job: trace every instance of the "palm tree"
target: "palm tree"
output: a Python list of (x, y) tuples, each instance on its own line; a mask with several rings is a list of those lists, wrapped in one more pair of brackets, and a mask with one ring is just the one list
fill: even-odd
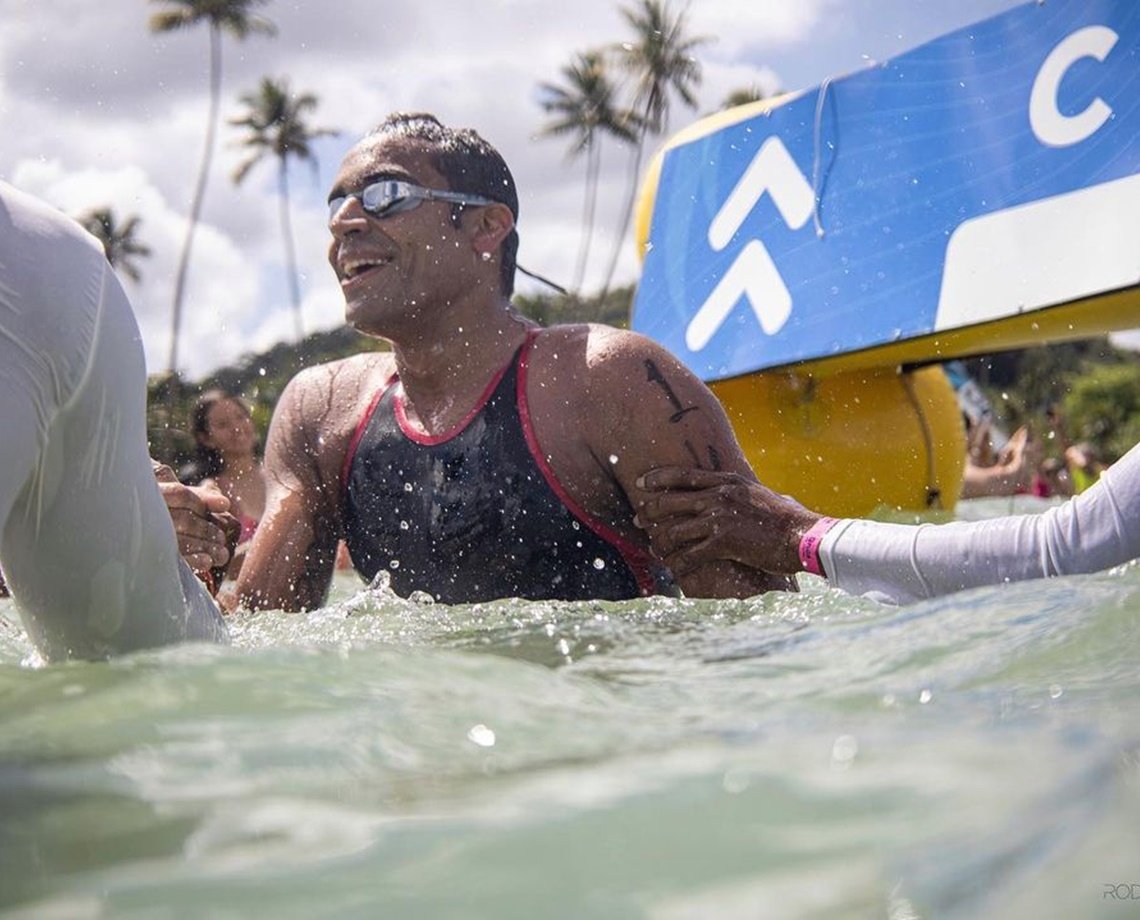
[(137, 258), (150, 256), (152, 250), (137, 239), (137, 232), (141, 222), (140, 217), (132, 215), (121, 223), (109, 207), (94, 208), (76, 218), (84, 228), (101, 242), (108, 260), (112, 267), (120, 271), (133, 281), (137, 282), (142, 278), (136, 262)]
[(267, 4), (270, 0), (152, 0), (172, 7), (152, 15), (149, 22), (152, 32), (161, 33), (189, 28), (205, 22), (209, 29), (209, 79), (210, 101), (206, 135), (186, 233), (179, 261), (175, 284), (172, 314), (172, 330), (168, 369), (172, 373), (177, 369), (178, 338), (186, 279), (194, 235), (200, 216), (214, 148), (220, 98), (221, 76), (221, 39), (223, 31), (240, 40), (254, 32), (270, 35), (275, 34), (275, 27), (271, 21), (252, 12), (253, 7)]
[(543, 97), (540, 103), (545, 111), (556, 116), (541, 129), (540, 136), (557, 137), (572, 134), (572, 141), (569, 154), (572, 159), (586, 152), (586, 182), (583, 209), (582, 235), (572, 289), (578, 293), (583, 281), (594, 225), (600, 165), (601, 133), (607, 133), (633, 144), (635, 136), (628, 113), (619, 112), (614, 103), (616, 91), (606, 71), (604, 57), (599, 50), (576, 54), (572, 62), (561, 69), (566, 84), (541, 83), (540, 87)]
[(315, 175), (317, 162), (310, 143), (318, 137), (339, 133), (326, 129), (312, 129), (305, 123), (305, 114), (317, 108), (318, 98), (310, 93), (291, 95), (287, 79), (263, 77), (257, 92), (246, 93), (240, 98), (247, 110), (244, 117), (231, 119), (230, 124), (249, 129), (242, 144), (254, 152), (234, 171), (233, 180), (239, 185), (252, 168), (267, 156), (275, 156), (277, 160), (280, 218), (298, 342), (303, 336), (300, 294), (293, 237), (290, 218), (290, 201), (288, 179), (288, 160), (290, 156), (311, 163)]
[(721, 104), (720, 109), (726, 110), (760, 101), (768, 97), (757, 83), (734, 90), (727, 95)]
[(707, 37), (691, 37), (686, 32), (686, 9), (673, 14), (668, 0), (639, 0), (635, 6), (622, 8), (620, 12), (634, 30), (636, 40), (622, 43), (615, 49), (619, 63), (634, 76), (633, 100), (630, 109), (637, 119), (633, 126), (636, 139), (631, 160), (629, 187), (618, 235), (601, 296), (603, 300), (609, 289), (635, 202), (641, 161), (647, 134), (661, 135), (667, 130), (672, 95), (674, 92), (687, 107), (695, 108), (697, 104), (695, 92), (701, 81), (701, 66), (692, 54), (696, 48), (711, 40)]

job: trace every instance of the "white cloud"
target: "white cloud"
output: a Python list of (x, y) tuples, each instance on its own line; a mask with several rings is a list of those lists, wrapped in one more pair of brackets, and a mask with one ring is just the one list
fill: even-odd
[(710, 56), (717, 59), (732, 58), (747, 52), (803, 42), (818, 28), (828, 12), (840, 4), (834, 0), (754, 0), (745, 4), (735, 0), (699, 0), (690, 7), (689, 21), (694, 33), (715, 37), (715, 41), (707, 50)]
[[(520, 185), (522, 264), (563, 283), (570, 282), (578, 250), (584, 165), (566, 161), (564, 142), (535, 138), (544, 118), (535, 98), (539, 82), (556, 79), (573, 52), (620, 41), (628, 29), (618, 10), (626, 0), (583, 0), (564, 6), (544, 0), (433, 0), (429, 3), (340, 0), (334, 5), (278, 1), (263, 8), (279, 27), (277, 38), (224, 39), (223, 122), (191, 268), (182, 351), (184, 368), (194, 375), (293, 335), (271, 167), (265, 166), (236, 188), (228, 177), (242, 155), (225, 120), (238, 112), (237, 98), (265, 75), (288, 76), (294, 88), (320, 97), (314, 124), (342, 129), (342, 137), (318, 144), (322, 162), (315, 184), (304, 166), (291, 172), (306, 329), (326, 328), (341, 321), (343, 301), (325, 259), (327, 236), (322, 200), (339, 159), (356, 138), (394, 109), (435, 111), (447, 121), (475, 127), (502, 150)], [(174, 274), (201, 152), (206, 116), (207, 34), (203, 27), (156, 37), (146, 25), (157, 4), (118, 0), (98, 5), (87, 0), (0, 0), (0, 121), (4, 126), (0, 175), (70, 211), (108, 202), (123, 214), (142, 217), (141, 235), (155, 252), (142, 266), (143, 282), (126, 286), (138, 312), (152, 371), (165, 365)], [(717, 107), (730, 91), (748, 86), (800, 88), (859, 62), (862, 51), (881, 58), (913, 44), (925, 29), (946, 30), (1013, 4), (1016, 0), (963, 0), (951, 10), (939, 0), (857, 3), (853, 0), (692, 0), (688, 9), (691, 32), (719, 38), (699, 52), (705, 78), (697, 112), (674, 108), (672, 130)], [(628, 156), (612, 147), (605, 158), (587, 288), (599, 285), (613, 245), (627, 185)], [(631, 233), (623, 239), (617, 281), (632, 281), (639, 271)], [(884, 5), (907, 23), (875, 18)], [(534, 289), (534, 283), (519, 278), (520, 290)]]

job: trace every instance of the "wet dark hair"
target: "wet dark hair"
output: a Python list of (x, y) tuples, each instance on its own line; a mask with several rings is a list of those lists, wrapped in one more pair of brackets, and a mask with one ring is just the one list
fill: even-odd
[[(433, 115), (426, 113), (397, 113), (392, 114), (365, 135), (365, 139), (381, 136), (403, 138), (414, 141), (424, 147), (434, 167), (447, 181), (451, 190), (480, 195), (506, 205), (510, 210), (517, 226), (519, 211), (517, 191), (513, 177), (505, 161), (496, 149), (472, 129), (456, 129), (444, 125)], [(513, 293), (519, 240), (517, 228), (513, 228), (502, 244), (500, 283), (503, 294), (509, 298)], [(453, 207), (453, 222), (457, 224), (462, 205)]]
[(195, 440), (197, 453), (194, 464), (194, 474), (199, 481), (209, 478), (215, 478), (223, 472), (223, 460), (220, 452), (205, 445), (204, 439), (208, 434), (208, 418), (210, 410), (219, 403), (231, 400), (240, 406), (248, 416), (253, 417), (248, 408), (240, 397), (221, 389), (213, 389), (205, 392), (198, 399), (192, 414), (191, 432)]

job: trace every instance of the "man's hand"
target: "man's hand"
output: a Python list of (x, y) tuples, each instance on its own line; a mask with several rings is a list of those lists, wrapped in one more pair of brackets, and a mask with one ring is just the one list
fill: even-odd
[(654, 546), (664, 553), (664, 561), (677, 576), (710, 562), (731, 561), (774, 574), (789, 574), (801, 571), (798, 549), (801, 538), (820, 517), (793, 500), (737, 473), (675, 468), (661, 468), (647, 472), (638, 482), (638, 487), (653, 494), (639, 503), (636, 522), (652, 533)]
[(199, 578), (215, 589), (222, 579), (240, 534), (240, 525), (236, 517), (229, 512), (230, 501), (215, 487), (192, 487), (181, 484), (169, 466), (159, 464), (155, 466), (155, 476), (171, 517), (178, 540), (179, 553)]

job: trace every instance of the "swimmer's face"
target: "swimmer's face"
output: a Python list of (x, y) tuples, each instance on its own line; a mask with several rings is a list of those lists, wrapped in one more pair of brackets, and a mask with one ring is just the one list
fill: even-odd
[(461, 218), (457, 227), (452, 218), (454, 205), (441, 201), (422, 201), (417, 207), (381, 217), (368, 213), (357, 196), (370, 184), (388, 179), (406, 182), (429, 189), (452, 191), (443, 175), (434, 168), (430, 154), (416, 141), (382, 135), (363, 140), (347, 154), (330, 191), (329, 199), (345, 198), (330, 216), (329, 260), (339, 280), (345, 297), (347, 321), (362, 332), (397, 339), (409, 334), (430, 332), (431, 318), (472, 286), (471, 270), (478, 260)]
[(252, 419), (243, 405), (237, 399), (220, 399), (211, 405), (206, 415), (206, 430), (202, 441), (206, 446), (224, 453), (239, 453), (252, 452), (256, 443), (256, 435)]

